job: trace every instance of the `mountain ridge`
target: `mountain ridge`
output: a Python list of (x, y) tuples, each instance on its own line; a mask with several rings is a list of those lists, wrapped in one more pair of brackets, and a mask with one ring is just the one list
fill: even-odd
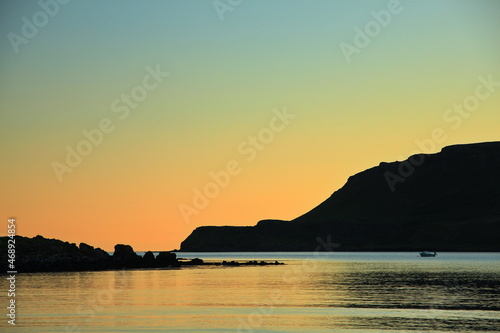
[(315, 251), (319, 239), (329, 238), (340, 245), (337, 250), (352, 251), (412, 251), (429, 249), (443, 251), (500, 251), (500, 172), (500, 141), (446, 146), (439, 153), (411, 155), (407, 160), (380, 164), (349, 177), (346, 183), (328, 198), (310, 211), (290, 221), (272, 220), (263, 220), (251, 227), (209, 226), (196, 228), (181, 244), (181, 251)]

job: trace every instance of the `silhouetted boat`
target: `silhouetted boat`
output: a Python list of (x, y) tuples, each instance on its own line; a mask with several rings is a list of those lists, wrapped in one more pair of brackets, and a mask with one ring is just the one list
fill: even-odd
[(438, 254), (435, 252), (425, 251), (421, 251), (423, 252), (420, 252), (420, 257), (434, 257)]

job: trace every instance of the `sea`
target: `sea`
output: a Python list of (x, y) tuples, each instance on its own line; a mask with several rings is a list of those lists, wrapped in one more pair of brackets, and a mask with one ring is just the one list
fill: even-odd
[[(1, 332), (173, 332), (199, 333), (230, 332), (318, 332), (500, 332), (500, 253), (440, 253), (435, 257), (423, 258), (412, 252), (319, 252), (225, 253), (183, 253), (176, 253), (179, 258), (200, 258), (208, 262), (225, 260), (246, 261), (250, 260), (279, 261), (286, 265), (254, 266), (203, 266), (161, 269), (125, 270), (92, 272), (18, 273), (16, 281), (16, 327), (7, 323), (8, 318), (4, 315), (0, 327)], [(1, 301), (5, 308), (7, 297), (3, 291)], [(1, 285), (4, 292), (8, 286), (4, 279)]]

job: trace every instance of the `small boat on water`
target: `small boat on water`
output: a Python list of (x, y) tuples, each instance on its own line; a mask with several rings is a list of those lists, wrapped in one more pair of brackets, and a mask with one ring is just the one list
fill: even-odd
[(434, 257), (438, 254), (435, 252), (425, 251), (421, 251), (423, 252), (420, 252), (420, 257)]

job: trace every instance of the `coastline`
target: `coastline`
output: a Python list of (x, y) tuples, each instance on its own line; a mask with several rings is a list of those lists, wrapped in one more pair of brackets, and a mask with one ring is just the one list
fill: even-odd
[[(210, 261), (206, 262), (199, 258), (186, 259), (177, 257), (176, 253), (168, 251), (159, 251), (156, 256), (152, 251), (147, 251), (142, 255), (137, 254), (130, 245), (120, 244), (114, 246), (115, 251), (111, 254), (103, 250), (84, 243), (78, 245), (56, 239), (49, 239), (39, 235), (32, 238), (16, 235), (15, 239), (17, 251), (16, 264), (19, 273), (52, 272), (126, 270), (131, 269), (166, 269), (197, 266), (255, 266), (284, 265), (277, 261), (257, 261), (253, 260), (242, 262), (232, 260)], [(7, 258), (3, 253), (0, 257), (3, 267), (2, 271), (7, 272)], [(0, 237), (0, 247), (6, 247), (8, 237)]]

